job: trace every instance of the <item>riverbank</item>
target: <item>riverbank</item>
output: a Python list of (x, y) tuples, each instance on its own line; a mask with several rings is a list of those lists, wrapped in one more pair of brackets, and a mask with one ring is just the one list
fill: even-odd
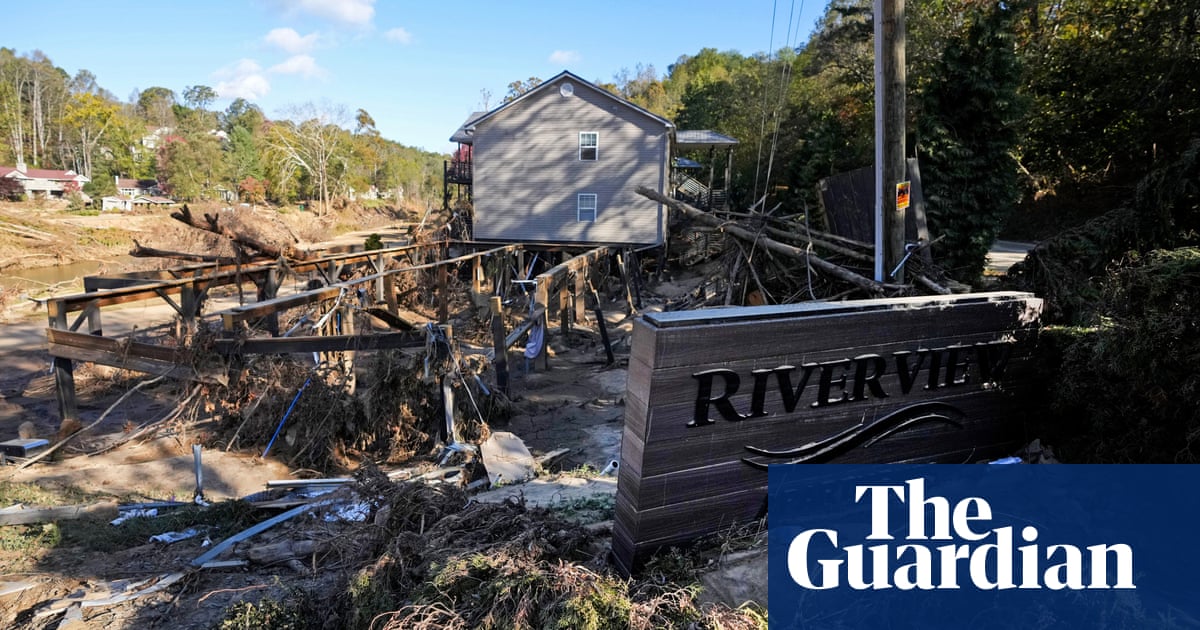
[[(129, 253), (137, 245), (171, 251), (230, 256), (236, 255), (227, 239), (183, 225), (170, 217), (170, 210), (151, 210), (129, 213), (82, 214), (70, 212), (65, 201), (50, 200), (37, 202), (0, 202), (0, 322), (20, 321), (38, 314), (33, 300), (53, 295), (81, 291), (84, 276), (163, 268), (178, 265), (178, 261), (161, 258), (135, 258)], [(218, 213), (272, 238), (296, 243), (302, 250), (344, 235), (418, 217), (417, 207), (365, 206), (351, 204), (321, 217), (289, 207), (239, 207), (223, 209), (218, 204), (192, 204), (194, 214)]]

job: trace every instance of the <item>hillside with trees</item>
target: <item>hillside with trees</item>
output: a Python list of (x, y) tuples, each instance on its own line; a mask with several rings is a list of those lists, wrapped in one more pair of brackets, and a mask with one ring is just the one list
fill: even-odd
[(382, 137), (369, 113), (359, 108), (353, 117), (341, 106), (308, 103), (292, 107), (279, 119), (271, 119), (254, 103), (238, 98), (222, 110), (213, 108), (218, 96), (208, 85), (190, 85), (179, 92), (159, 85), (134, 92), (125, 103), (100, 85), (98, 78), (85, 69), (72, 76), (40, 51), (23, 54), (0, 47), (0, 164), (25, 163), (29, 168), (71, 169), (92, 179), (83, 191), (95, 197), (117, 193), (114, 178), (156, 179), (168, 194), (180, 201), (217, 200), (283, 204), (311, 201), (316, 212), (324, 213), (333, 199), (362, 195), (423, 204), (439, 201), (442, 155), (416, 149)]
[[(1077, 462), (1200, 462), (1200, 414), (1190, 402), (1200, 386), (1195, 360), (1200, 348), (1200, 130), (1200, 3), (1142, 0), (1018, 0), (1014, 2), (917, 2), (907, 6), (907, 154), (919, 158), (931, 234), (944, 237), (933, 249), (934, 258), (953, 278), (978, 284), (988, 247), (998, 235), (1040, 243), (999, 285), (1033, 292), (1046, 299), (1045, 321), (1053, 325), (1041, 336), (1047, 375), (1044, 412), (1029, 427)], [(651, 66), (620, 73), (605, 87), (646, 108), (675, 120), (680, 129), (713, 129), (742, 141), (734, 155), (733, 199), (744, 209), (770, 191), (781, 215), (815, 214), (819, 179), (873, 163), (873, 28), (870, 1), (833, 0), (812, 39), (769, 55), (707, 49), (682, 57), (661, 76)]]
[[(1152, 2), (1148, 0), (1022, 0), (1002, 3), (966, 1), (909, 3), (907, 9), (907, 144), (909, 156), (919, 157), (932, 232), (946, 237), (936, 247), (936, 256), (953, 276), (967, 281), (979, 275), (987, 247), (1001, 231), (1014, 238), (1042, 239), (1122, 205), (1132, 197), (1141, 179), (1181, 158), (1200, 134), (1200, 75), (1194, 71), (1200, 61), (1200, 6), (1193, 2)], [(812, 38), (765, 55), (708, 49), (682, 56), (661, 75), (652, 66), (621, 71), (603, 86), (639, 105), (675, 121), (679, 129), (712, 129), (742, 141), (734, 156), (733, 194), (738, 206), (747, 207), (769, 190), (785, 204), (780, 213), (797, 213), (814, 207), (819, 179), (873, 163), (873, 27), (869, 0), (833, 0)], [(510, 85), (519, 91), (537, 79)]]

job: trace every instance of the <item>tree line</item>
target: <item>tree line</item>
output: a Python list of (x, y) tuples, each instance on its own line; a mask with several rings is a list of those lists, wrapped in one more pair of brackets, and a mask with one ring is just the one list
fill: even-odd
[(95, 197), (117, 193), (114, 177), (157, 180), (166, 193), (182, 202), (233, 197), (248, 202), (285, 204), (310, 199), (319, 213), (325, 211), (333, 198), (370, 192), (398, 199), (437, 201), (440, 189), (442, 155), (410, 147), (382, 137), (369, 113), (359, 108), (352, 116), (343, 106), (307, 103), (288, 108), (280, 119), (269, 119), (257, 105), (239, 97), (222, 110), (212, 109), (218, 94), (205, 85), (186, 86), (181, 93), (159, 86), (135, 91), (125, 103), (100, 86), (92, 73), (83, 69), (72, 76), (39, 51), (21, 55), (8, 48), (0, 48), (0, 164), (24, 163), (31, 168), (71, 169), (92, 179), (83, 191)]
[[(946, 237), (935, 248), (936, 257), (957, 278), (978, 276), (988, 248), (1003, 227), (1016, 237), (1039, 238), (1103, 213), (1129, 200), (1141, 179), (1180, 158), (1200, 132), (1200, 3), (1150, 0), (931, 0), (907, 3), (907, 152), (919, 159), (931, 230)], [(640, 106), (675, 121), (679, 129), (712, 129), (738, 139), (731, 194), (745, 208), (769, 192), (790, 211), (817, 210), (816, 185), (821, 178), (873, 164), (873, 28), (871, 0), (832, 0), (810, 40), (775, 52), (750, 55), (708, 48), (681, 57), (661, 75), (651, 65), (623, 71), (601, 85)], [(509, 85), (509, 99), (538, 83), (536, 77)]]

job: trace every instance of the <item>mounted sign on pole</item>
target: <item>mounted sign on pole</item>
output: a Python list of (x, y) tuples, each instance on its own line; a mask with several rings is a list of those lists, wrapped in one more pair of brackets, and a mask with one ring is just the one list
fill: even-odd
[(910, 205), (911, 181), (904, 181), (896, 184), (896, 209), (907, 209)]
[(657, 547), (681, 543), (760, 517), (766, 509), (767, 465), (814, 463), (968, 462), (1010, 454), (1023, 438), (1022, 392), (1033, 383), (1029, 358), (1043, 302), (1028, 293), (998, 292), (645, 314), (635, 322), (628, 378), (613, 548), (619, 568), (628, 574)]

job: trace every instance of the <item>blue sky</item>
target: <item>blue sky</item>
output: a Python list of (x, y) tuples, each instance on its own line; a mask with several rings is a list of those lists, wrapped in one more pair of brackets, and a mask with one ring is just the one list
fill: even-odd
[(395, 0), (206, 0), (202, 1), (60, 0), (50, 15), (40, 3), (21, 2), (5, 8), (6, 27), (0, 43), (22, 54), (40, 50), (71, 75), (83, 68), (95, 73), (100, 85), (126, 101), (135, 90), (161, 85), (181, 95), (186, 85), (210, 85), (224, 97), (214, 106), (223, 109), (237, 95), (257, 103), (271, 117), (280, 116), (287, 105), (308, 102), (343, 105), (351, 115), (359, 107), (371, 114), (384, 137), (430, 150), (449, 151), (448, 138), (468, 114), (483, 106), (482, 90), (490, 90), (492, 107), (503, 97), (510, 82), (536, 76), (546, 79), (566, 69), (590, 80), (610, 80), (620, 69), (651, 63), (661, 75), (680, 56), (708, 47), (750, 54), (780, 48), (787, 41), (790, 11), (793, 46), (806, 41), (827, 0), (738, 0), (543, 2), (402, 2)]

